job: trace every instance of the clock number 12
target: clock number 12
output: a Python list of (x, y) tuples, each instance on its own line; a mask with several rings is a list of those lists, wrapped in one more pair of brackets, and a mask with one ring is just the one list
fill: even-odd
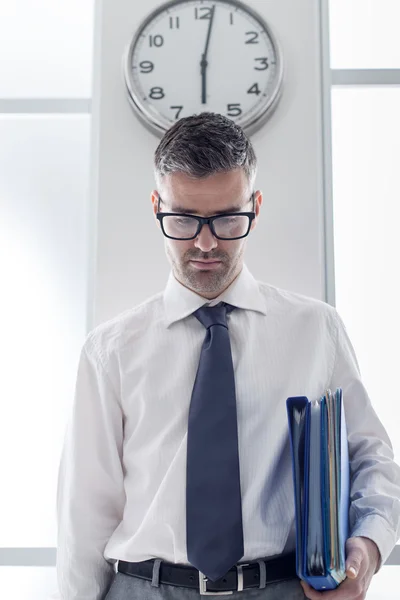
[(196, 6), (195, 11), (195, 19), (198, 20), (210, 20), (211, 18), (212, 10), (214, 9), (206, 7), (197, 8)]

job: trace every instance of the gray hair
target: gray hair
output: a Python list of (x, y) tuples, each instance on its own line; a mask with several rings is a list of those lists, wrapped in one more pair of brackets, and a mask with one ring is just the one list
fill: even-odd
[(251, 188), (253, 187), (257, 169), (257, 161), (253, 147), (242, 128), (232, 120), (220, 114), (204, 112), (198, 115), (194, 115), (178, 120), (164, 135), (155, 151), (154, 162), (154, 171), (157, 184), (159, 187), (162, 177), (170, 173), (180, 172), (194, 178), (205, 178), (219, 172), (226, 172), (242, 167), (248, 179)]

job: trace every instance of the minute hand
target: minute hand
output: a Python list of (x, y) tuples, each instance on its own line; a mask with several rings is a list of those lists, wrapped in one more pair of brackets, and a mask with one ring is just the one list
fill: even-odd
[(207, 101), (206, 96), (207, 96), (206, 89), (206, 77), (208, 64), (207, 57), (210, 39), (211, 33), (215, 12), (216, 5), (212, 5), (211, 14), (210, 19), (206, 41), (204, 52), (202, 55), (201, 64), (200, 62), (201, 67), (202, 87), (202, 103), (206, 104)]

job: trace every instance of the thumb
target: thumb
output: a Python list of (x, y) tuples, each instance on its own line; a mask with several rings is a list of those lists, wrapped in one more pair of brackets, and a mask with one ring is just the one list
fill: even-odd
[(346, 574), (350, 579), (355, 579), (358, 575), (363, 557), (363, 552), (361, 548), (357, 544), (352, 544), (351, 539), (347, 540), (346, 548), (348, 552), (346, 563)]

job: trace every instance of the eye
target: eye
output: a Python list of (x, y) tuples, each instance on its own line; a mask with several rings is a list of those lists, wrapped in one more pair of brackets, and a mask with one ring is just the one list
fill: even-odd
[(236, 216), (227, 216), (225, 217), (221, 217), (219, 220), (220, 224), (224, 224), (222, 225), (228, 224), (226, 225), (234, 224), (238, 221), (238, 217)]

